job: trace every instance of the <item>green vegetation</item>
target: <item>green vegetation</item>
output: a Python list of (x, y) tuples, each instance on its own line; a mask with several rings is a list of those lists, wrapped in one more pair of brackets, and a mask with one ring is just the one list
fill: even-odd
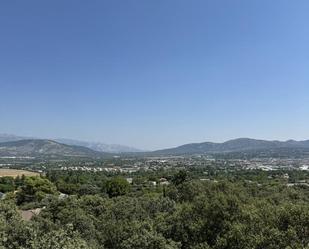
[[(0, 248), (21, 249), (58, 248), (77, 249), (81, 248), (94, 249), (205, 249), (250, 249), (254, 248), (259, 249), (298, 249), (309, 248), (309, 188), (305, 185), (287, 186), (286, 180), (278, 177), (285, 172), (276, 172), (277, 176), (258, 171), (228, 172), (208, 172), (209, 179), (199, 180), (204, 171), (200, 169), (188, 171), (173, 171), (143, 172), (134, 174), (131, 185), (123, 176), (89, 172), (74, 172), (52, 171), (43, 177), (0, 178), (0, 187), (7, 192), (7, 197), (0, 201)], [(41, 207), (41, 212), (29, 221), (23, 220), (18, 210)], [(306, 178), (308, 173), (297, 171), (288, 173), (296, 180)], [(160, 185), (160, 181), (169, 181), (169, 185)], [(149, 185), (149, 181), (159, 183), (156, 185)], [(68, 196), (58, 195), (61, 191)], [(16, 195), (11, 192), (17, 190)]]
[(18, 204), (20, 205), (26, 203), (36, 202), (36, 203), (41, 201), (48, 195), (52, 195), (56, 194), (56, 187), (47, 179), (39, 177), (26, 177), (23, 181), (19, 191), (17, 193), (16, 199)]

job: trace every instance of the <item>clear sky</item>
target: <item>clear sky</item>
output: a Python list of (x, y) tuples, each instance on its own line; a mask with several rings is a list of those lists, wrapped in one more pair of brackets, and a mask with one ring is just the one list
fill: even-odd
[(41, 137), (61, 137), (124, 144), (146, 149), (164, 148), (190, 142), (221, 141), (238, 137), (248, 137), (266, 139), (309, 139), (309, 0), (139, 0), (108, 0), (55, 0), (49, 1), (35, 0), (10, 0), (0, 2), (0, 132)]

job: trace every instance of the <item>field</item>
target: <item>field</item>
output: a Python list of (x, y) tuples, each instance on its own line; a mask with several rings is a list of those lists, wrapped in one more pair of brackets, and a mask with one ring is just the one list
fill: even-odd
[(27, 176), (36, 176), (40, 174), (38, 173), (25, 170), (8, 169), (0, 169), (0, 177), (8, 176), (15, 177), (24, 175)]

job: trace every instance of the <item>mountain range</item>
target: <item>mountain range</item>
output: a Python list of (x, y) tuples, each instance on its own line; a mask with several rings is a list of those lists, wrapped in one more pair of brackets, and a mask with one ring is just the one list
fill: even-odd
[(239, 138), (237, 139), (231, 140), (221, 143), (206, 142), (202, 143), (196, 143), (186, 144), (178, 147), (161, 150), (154, 151), (153, 154), (162, 155), (172, 155), (195, 154), (219, 153), (240, 152), (250, 151), (265, 150), (270, 150), (283, 148), (292, 149), (309, 149), (309, 140), (301, 141), (290, 140), (286, 141), (273, 141), (261, 140), (246, 138)]
[(0, 143), (6, 142), (10, 142), (29, 139), (35, 139), (31, 137), (15, 136), (17, 135), (7, 134), (0, 134)]
[(85, 147), (62, 144), (55, 141), (50, 140), (38, 139), (30, 139), (26, 140), (20, 140), (16, 141), (4, 142), (0, 143), (0, 157), (45, 157), (52, 158), (75, 157), (101, 157), (105, 155), (103, 152), (97, 152)]
[[(108, 144), (97, 142), (92, 142), (84, 141), (69, 139), (59, 138), (55, 138), (57, 139), (48, 139), (62, 144), (80, 146), (85, 147), (98, 152), (115, 153), (140, 152), (142, 152), (142, 150), (127, 146), (115, 144)], [(19, 136), (8, 134), (0, 134), (0, 143), (5, 142), (11, 142), (23, 140), (29, 140), (36, 139), (38, 138), (31, 137), (27, 137)], [(43, 138), (42, 140), (47, 140)]]
[(64, 139), (49, 140), (47, 139), (25, 139), (22, 137), (11, 135), (0, 135), (0, 157), (23, 157), (23, 156), (38, 157), (101, 157), (99, 158), (115, 155), (121, 153), (128, 155), (144, 156), (173, 155), (213, 154), (218, 153), (244, 152), (253, 151), (268, 151), (282, 149), (286, 152), (298, 149), (309, 151), (309, 140), (301, 141), (290, 140), (286, 141), (271, 141), (246, 138), (242, 138), (231, 140), (221, 143), (206, 142), (202, 143), (194, 143), (182, 145), (178, 147), (148, 152), (142, 152), (133, 148), (129, 149), (131, 147), (108, 147), (99, 143), (92, 143), (80, 141)]
[(89, 142), (77, 140), (67, 139), (63, 139), (59, 138), (61, 139), (53, 139), (58, 142), (69, 145), (74, 145), (86, 147), (95, 151), (101, 152), (114, 153), (119, 153), (138, 152), (143, 152), (143, 150), (137, 149), (136, 148), (123, 145), (115, 144), (108, 144), (97, 142)]

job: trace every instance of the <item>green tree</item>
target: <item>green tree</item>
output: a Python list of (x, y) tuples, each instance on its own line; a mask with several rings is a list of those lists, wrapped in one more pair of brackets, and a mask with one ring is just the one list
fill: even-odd
[(189, 175), (188, 175), (187, 171), (183, 170), (180, 170), (179, 172), (174, 175), (172, 179), (172, 183), (176, 185), (179, 185), (183, 183), (189, 179)]
[(121, 177), (114, 177), (106, 182), (105, 189), (106, 193), (110, 196), (108, 197), (115, 197), (127, 194), (130, 190), (130, 185), (127, 181), (127, 180)]
[(83, 240), (79, 234), (73, 230), (73, 226), (68, 225), (63, 229), (55, 230), (41, 236), (37, 236), (37, 238), (31, 243), (33, 244), (31, 248), (34, 249), (88, 249), (94, 249), (93, 247), (89, 246), (85, 240)]
[(21, 186), (20, 190), (17, 194), (17, 203), (20, 204), (32, 202), (38, 202), (42, 200), (46, 195), (53, 195), (57, 193), (56, 187), (49, 180), (45, 178), (39, 177), (35, 177), (31, 176), (33, 177), (26, 177), (22, 186)]

